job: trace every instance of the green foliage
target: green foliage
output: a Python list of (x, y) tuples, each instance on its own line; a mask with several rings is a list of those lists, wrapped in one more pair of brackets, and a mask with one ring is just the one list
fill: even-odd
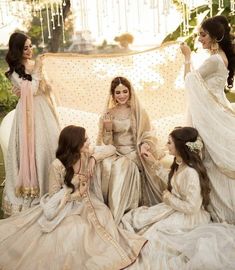
[(230, 91), (229, 90), (226, 94), (227, 99), (232, 103), (235, 103), (235, 93)]
[[(53, 47), (52, 43), (56, 41), (52, 38), (57, 35), (60, 31), (59, 44), (60, 50), (62, 51), (66, 48), (68, 48), (71, 44), (70, 39), (72, 38), (73, 32), (73, 18), (70, 13), (67, 17), (66, 17), (64, 22), (65, 32), (65, 38), (66, 42), (67, 43), (63, 44), (62, 35), (62, 28), (61, 17), (60, 20), (60, 26), (58, 26), (58, 19), (56, 16), (55, 21), (55, 28), (53, 31), (53, 26), (52, 22), (50, 22), (51, 38), (49, 38), (49, 34), (47, 21), (47, 17), (46, 8), (42, 9), (43, 29), (44, 44), (47, 49), (45, 50), (47, 51), (51, 51), (51, 47)], [(37, 53), (42, 53), (44, 49), (42, 45), (42, 31), (41, 27), (40, 18), (37, 16), (33, 16), (33, 18), (29, 28), (27, 34), (31, 39), (33, 44), (35, 45), (37, 49)]]
[(12, 86), (11, 85), (10, 81), (6, 78), (4, 73), (0, 71), (0, 111), (5, 112), (5, 113), (10, 111), (15, 108), (16, 105), (18, 101), (18, 97), (12, 94), (11, 91)]
[[(183, 33), (183, 22), (177, 27), (175, 31), (169, 34), (163, 41), (163, 43), (165, 43), (169, 41), (175, 41), (179, 39), (179, 38), (184, 39), (185, 42), (190, 46), (191, 50), (196, 50), (195, 46), (195, 42), (197, 35), (197, 28), (196, 30), (197, 25), (201, 23), (197, 21), (197, 15), (199, 14), (203, 15), (201, 17), (202, 20), (210, 16), (210, 9), (208, 5), (202, 5), (190, 11), (189, 28), (189, 30), (187, 34)], [(218, 0), (213, 0), (212, 3), (212, 16), (219, 15), (223, 15), (227, 17), (230, 23), (232, 30), (231, 32), (234, 32), (235, 28), (235, 16), (231, 14), (230, 6), (230, 2), (229, 0), (225, 0), (224, 3), (224, 7), (220, 9), (219, 10)], [(175, 0), (173, 2), (178, 10), (182, 12), (183, 11), (183, 7), (181, 3), (183, 1), (179, 1)]]
[[(40, 46), (42, 36), (41, 32), (40, 19), (37, 17), (33, 17), (33, 19), (30, 27), (27, 33), (27, 34), (31, 39), (32, 43), (38, 48), (39, 44)], [(45, 28), (46, 30), (45, 26), (43, 30), (45, 33)]]

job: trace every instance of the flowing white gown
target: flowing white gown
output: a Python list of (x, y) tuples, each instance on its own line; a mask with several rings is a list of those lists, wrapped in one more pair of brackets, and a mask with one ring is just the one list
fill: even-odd
[[(50, 102), (50, 93), (46, 92), (43, 84), (42, 83), (43, 79), (37, 67), (37, 70), (32, 72), (32, 77), (31, 88), (33, 92), (33, 102), (34, 112), (33, 116), (34, 128), (34, 141), (35, 163), (37, 180), (39, 185), (39, 197), (33, 198), (30, 197), (26, 198), (22, 196), (16, 196), (15, 192), (17, 179), (19, 174), (21, 153), (22, 152), (21, 137), (28, 135), (23, 135), (22, 126), (22, 113), (21, 98), (20, 98), (15, 110), (15, 114), (11, 130), (8, 147), (7, 160), (5, 165), (6, 171), (6, 179), (3, 194), (3, 199), (2, 206), (3, 210), (6, 215), (11, 215), (39, 203), (41, 196), (48, 192), (49, 183), (48, 182), (48, 170), (51, 163), (55, 158), (55, 152), (57, 147), (60, 128), (56, 113), (53, 106)], [(12, 72), (11, 79), (13, 85), (20, 89), (23, 81), (16, 72)]]
[(50, 170), (50, 196), (47, 194), (42, 197), (39, 205), (0, 221), (0, 270), (27, 270), (25, 269), (37, 270), (120, 270), (134, 262), (143, 246), (147, 242), (145, 238), (117, 227), (107, 206), (99, 200), (96, 196), (89, 188), (89, 181), (86, 170), (86, 166), (87, 162), (82, 162), (82, 166), (79, 174), (75, 174), (72, 181), (75, 187), (75, 192), (71, 195), (71, 190), (65, 186), (61, 189), (65, 174), (65, 168), (59, 159), (53, 161)]
[[(235, 226), (226, 224), (216, 224), (210, 223), (210, 214), (203, 209), (199, 178), (197, 172), (192, 168), (186, 166), (174, 174), (171, 182), (172, 186), (172, 191), (163, 196), (163, 203), (150, 207), (142, 207), (132, 210), (123, 217), (122, 222), (124, 227), (141, 235), (149, 240), (141, 252), (140, 256), (134, 264), (126, 269), (130, 270), (154, 270), (158, 269), (165, 270), (184, 270), (188, 269), (193, 270), (214, 270), (235, 269)], [(167, 182), (167, 173), (165, 169), (161, 168), (156, 170), (156, 174)]]
[(214, 54), (207, 59), (198, 70), (191, 72), (186, 75), (185, 83), (188, 99), (189, 114), (191, 119), (192, 126), (197, 129), (204, 142), (206, 150), (204, 162), (211, 184), (211, 212), (213, 220), (219, 222), (225, 221), (229, 223), (235, 224), (235, 112), (232, 105), (227, 99), (225, 95), (224, 88), (228, 74), (228, 71), (220, 55)]

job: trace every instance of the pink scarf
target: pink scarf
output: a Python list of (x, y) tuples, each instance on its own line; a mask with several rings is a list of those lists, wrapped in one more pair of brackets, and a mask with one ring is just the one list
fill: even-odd
[(36, 197), (39, 195), (39, 187), (37, 178), (35, 160), (34, 123), (33, 93), (31, 87), (31, 82), (27, 80), (23, 80), (21, 86), (21, 94), (20, 103), (22, 115), (22, 132), (20, 135), (20, 161), (19, 172), (16, 184), (15, 190), (16, 196), (29, 197), (27, 196)]

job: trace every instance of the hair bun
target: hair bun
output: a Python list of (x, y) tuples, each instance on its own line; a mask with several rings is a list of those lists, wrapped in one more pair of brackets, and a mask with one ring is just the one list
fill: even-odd
[(231, 30), (231, 26), (230, 28), (229, 23), (226, 17), (221, 15), (220, 15), (213, 17), (214, 21), (215, 21), (222, 25), (224, 29), (225, 34), (229, 34)]

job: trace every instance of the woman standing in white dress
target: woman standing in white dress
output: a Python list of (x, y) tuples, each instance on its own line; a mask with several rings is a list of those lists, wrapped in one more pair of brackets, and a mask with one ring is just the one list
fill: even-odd
[(2, 207), (5, 214), (8, 215), (14, 214), (39, 202), (39, 198), (48, 191), (48, 170), (50, 163), (54, 160), (60, 128), (57, 117), (50, 98), (50, 87), (45, 82), (42, 70), (42, 60), (43, 56), (39, 56), (35, 63), (31, 60), (32, 56), (32, 47), (31, 40), (25, 35), (21, 33), (13, 33), (10, 38), (9, 43), (9, 49), (6, 58), (9, 68), (6, 75), (11, 81), (16, 91), (20, 98), (16, 108), (9, 141), (6, 165), (6, 177)]
[(208, 173), (211, 183), (211, 193), (210, 197), (211, 201), (210, 210), (214, 221), (225, 222), (235, 224), (235, 112), (233, 106), (227, 99), (225, 95), (224, 89), (227, 80), (227, 86), (232, 88), (233, 84), (235, 65), (235, 55), (232, 42), (232, 37), (230, 34), (230, 28), (227, 19), (223, 16), (215, 16), (204, 21), (201, 26), (199, 36), (199, 40), (202, 44), (203, 48), (209, 50), (211, 54), (209, 58), (204, 62), (198, 70), (192, 71), (190, 62), (191, 50), (186, 44), (181, 45), (182, 52), (185, 57), (185, 87), (187, 91), (190, 123), (198, 130), (203, 140), (206, 149), (204, 163)]

